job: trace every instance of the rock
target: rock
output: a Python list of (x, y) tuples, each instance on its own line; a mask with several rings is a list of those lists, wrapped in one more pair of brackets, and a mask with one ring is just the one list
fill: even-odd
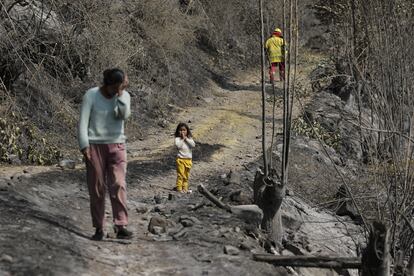
[(179, 222), (185, 227), (192, 227), (194, 224), (195, 223), (190, 220), (183, 220)]
[(161, 205), (158, 205), (154, 207), (153, 211), (159, 213), (164, 213), (166, 210), (165, 206)]
[(145, 205), (144, 204), (140, 204), (136, 206), (136, 212), (140, 214), (144, 214), (148, 212), (149, 208)]
[(184, 215), (179, 218), (179, 222), (185, 227), (191, 227), (196, 224), (200, 224), (201, 223), (197, 218), (188, 216), (186, 215)]
[(294, 196), (294, 192), (291, 190), (287, 188), (286, 191), (286, 196)]
[(174, 240), (172, 239), (174, 238), (166, 234), (160, 234), (158, 235), (157, 235), (153, 237), (152, 236), (152, 240), (159, 242), (166, 242)]
[[(361, 160), (366, 157), (359, 142), (360, 141), (358, 125), (358, 109), (355, 107), (346, 107), (344, 100), (330, 92), (321, 92), (306, 108), (304, 116), (306, 118), (313, 122), (318, 122), (327, 132), (338, 133), (341, 137), (340, 142), (337, 148), (337, 152), (342, 156), (352, 159)], [(362, 121), (367, 122), (376, 121), (374, 117), (373, 121), (370, 113), (363, 110), (362, 115)], [(375, 140), (376, 137), (371, 137), (375, 134), (371, 132), (362, 131), (363, 139), (367, 139), (367, 136)], [(339, 159), (334, 158), (334, 162), (340, 164), (343, 162)], [(378, 126), (374, 124), (373, 128), (378, 128)]]
[(156, 235), (161, 235), (161, 234), (166, 232), (165, 228), (158, 226), (153, 226), (151, 233), (152, 233)]
[(34, 168), (28, 167), (24, 169), (23, 168), (23, 173), (28, 174), (34, 173), (35, 169), (34, 171)]
[(168, 196), (168, 200), (174, 200), (175, 196), (173, 194), (169, 193)]
[(256, 205), (239, 205), (237, 206), (232, 206), (231, 208), (231, 212), (241, 219), (247, 223), (255, 225), (260, 225), (263, 218), (263, 211)]
[(203, 100), (207, 103), (211, 103), (214, 99), (210, 97), (206, 97), (208, 98), (203, 98)]
[(246, 242), (242, 242), (239, 247), (242, 251), (243, 250), (249, 251), (253, 249), (255, 247), (250, 244)]
[(75, 169), (76, 165), (76, 162), (73, 160), (65, 159), (67, 160), (61, 160), (58, 165), (60, 168), (65, 169)]
[(301, 218), (299, 213), (295, 210), (291, 210), (287, 211), (286, 210), (282, 210), (282, 222), (284, 227), (291, 230), (296, 231), (301, 227), (303, 223), (303, 219)]
[(358, 222), (362, 221), (362, 219), (354, 205), (351, 199), (351, 197), (348, 191), (344, 185), (341, 185), (335, 197), (338, 201), (337, 203), (330, 206), (334, 208), (335, 212), (338, 216), (348, 216), (352, 219)]
[(22, 162), (19, 157), (18, 155), (9, 155), (8, 158), (10, 164), (15, 165), (21, 165), (22, 163)]
[[(167, 231), (168, 227), (170, 227), (174, 225), (172, 222), (164, 218), (160, 217), (156, 216), (158, 217), (152, 217), (149, 223), (148, 227), (148, 231), (154, 234), (157, 234), (164, 233)], [(154, 228), (157, 227), (159, 228)]]
[(0, 262), (5, 262), (12, 263), (13, 261), (13, 257), (9, 255), (5, 254), (2, 254), (0, 258)]
[(229, 197), (230, 197), (230, 200), (237, 203), (238, 204), (243, 205), (247, 205), (252, 203), (252, 202), (251, 198), (244, 193), (240, 190), (234, 192), (232, 192)]
[(226, 245), (225, 247), (224, 245), (224, 253), (228, 255), (236, 256), (240, 254), (240, 250), (239, 249), (235, 247), (230, 245)]
[(163, 200), (162, 196), (160, 195), (155, 195), (154, 198), (155, 203), (157, 204), (161, 204)]
[(236, 185), (240, 185), (241, 183), (241, 178), (240, 174), (231, 170), (227, 175), (223, 182), (225, 185), (229, 185), (233, 184)]
[(188, 233), (187, 229), (183, 227), (182, 229), (174, 234), (172, 234), (172, 236), (174, 240), (178, 240), (178, 239), (186, 237), (188, 234)]

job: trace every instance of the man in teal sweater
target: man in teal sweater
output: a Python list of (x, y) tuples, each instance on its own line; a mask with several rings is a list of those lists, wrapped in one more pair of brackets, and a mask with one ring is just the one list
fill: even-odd
[(103, 86), (89, 89), (84, 96), (81, 109), (78, 140), (80, 149), (85, 158), (87, 170), (87, 180), (90, 197), (90, 205), (93, 227), (97, 228), (91, 239), (96, 240), (102, 240), (104, 236), (105, 196), (108, 188), (112, 207), (113, 217), (117, 238), (128, 239), (132, 238), (132, 233), (126, 229), (128, 222), (126, 186), (126, 150), (125, 146), (126, 138), (124, 132), (124, 122), (131, 115), (130, 104), (130, 95), (125, 89), (128, 84), (128, 77), (121, 69), (115, 69), (104, 70)]

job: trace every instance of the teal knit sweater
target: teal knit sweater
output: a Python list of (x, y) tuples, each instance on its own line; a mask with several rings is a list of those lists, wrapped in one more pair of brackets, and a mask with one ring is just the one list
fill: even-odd
[(100, 91), (98, 86), (87, 91), (83, 97), (78, 132), (78, 142), (81, 150), (87, 147), (91, 144), (102, 144), (125, 143), (126, 139), (124, 132), (124, 121), (131, 115), (130, 106), (130, 96), (128, 92), (124, 91), (121, 97), (115, 96), (110, 99), (105, 98)]

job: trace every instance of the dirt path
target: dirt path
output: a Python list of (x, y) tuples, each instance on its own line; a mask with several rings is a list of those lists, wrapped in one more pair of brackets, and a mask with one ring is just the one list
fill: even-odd
[[(92, 233), (84, 169), (81, 165), (75, 170), (61, 170), (54, 168), (2, 168), (0, 183), (0, 275), (53, 275), (285, 275), (286, 269), (277, 269), (270, 265), (251, 261), (251, 252), (265, 252), (256, 239), (258, 234), (230, 215), (209, 204), (195, 210), (205, 199), (196, 191), (190, 195), (181, 195), (171, 190), (175, 185), (175, 150), (173, 146), (173, 134), (177, 121), (188, 122), (193, 131), (197, 147), (194, 153), (194, 167), (191, 173), (190, 188), (195, 189), (200, 182), (210, 188), (227, 192), (238, 188), (249, 191), (253, 173), (261, 152), (260, 133), (261, 96), (259, 80), (248, 73), (230, 83), (231, 90), (221, 88), (215, 83), (211, 83), (211, 97), (199, 99), (199, 105), (181, 110), (166, 128), (155, 128), (147, 133), (144, 140), (127, 144), (129, 160), (127, 178), (130, 221), (129, 228), (136, 234), (132, 241), (120, 241), (112, 238), (110, 207), (107, 203), (107, 231), (110, 236), (104, 242), (94, 242), (88, 239)], [(172, 222), (169, 234), (154, 235), (148, 232), (148, 222), (153, 217), (162, 217)], [(223, 185), (220, 176), (231, 170), (241, 172), (241, 186), (228, 188)], [(223, 253), (225, 244), (243, 248), (235, 256)], [(186, 217), (196, 218), (190, 227), (182, 227), (179, 221)], [(281, 107), (277, 106), (277, 130), (281, 129)], [(271, 104), (268, 104), (267, 123), (269, 131), (271, 124)]]
[[(260, 152), (260, 92), (241, 90), (229, 92), (212, 83), (212, 98), (200, 99), (200, 104), (181, 111), (174, 123), (163, 129), (155, 129), (147, 135), (145, 140), (128, 144), (128, 152), (130, 157), (127, 177), (130, 214), (130, 228), (136, 234), (132, 241), (125, 242), (109, 239), (103, 242), (92, 242), (88, 238), (92, 231), (88, 207), (88, 198), (84, 180), (84, 168), (73, 171), (62, 171), (52, 168), (3, 168), (0, 197), (1, 222), (0, 240), (2, 260), (0, 268), (0, 275), (7, 275), (6, 271), (19, 275), (34, 274), (55, 275), (60, 274), (83, 275), (244, 275), (258, 273), (275, 275), (273, 266), (251, 262), (249, 251), (241, 252), (238, 257), (223, 254), (223, 245), (230, 244), (238, 246), (244, 236), (240, 234), (240, 230), (225, 226), (233, 218), (211, 206), (206, 207), (200, 214), (190, 209), (204, 199), (197, 193), (182, 196), (172, 191), (175, 181), (173, 134), (177, 121), (189, 122), (193, 130), (197, 146), (194, 156), (194, 168), (191, 174), (191, 189), (195, 189), (197, 183), (219, 182), (219, 175), (231, 170), (237, 170), (256, 159)], [(178, 223), (179, 217), (186, 214), (197, 217), (201, 225), (196, 225), (186, 232), (183, 238), (173, 240), (164, 235), (160, 236), (149, 234), (147, 230), (148, 221), (153, 216), (162, 216)], [(260, 87), (256, 79), (244, 78), (249, 85)], [(137, 206), (149, 210), (142, 213), (136, 212)], [(111, 222), (110, 207), (107, 206), (108, 221)], [(107, 232), (111, 233), (111, 227), (108, 222)], [(154, 200), (154, 196), (158, 197), (158, 205)], [(175, 198), (168, 201), (168, 196)]]
[[(210, 207), (211, 210), (202, 214), (192, 211), (191, 208), (203, 200), (198, 193), (188, 196), (182, 196), (172, 191), (175, 184), (175, 177), (173, 135), (176, 122), (161, 131), (158, 129), (148, 135), (145, 141), (129, 144), (129, 152), (132, 157), (129, 163), (129, 199), (133, 207), (135, 203), (147, 203), (150, 208), (154, 207), (154, 196), (160, 197), (162, 202), (158, 205), (161, 215), (176, 221), (183, 215), (195, 216), (202, 222), (199, 227), (188, 232), (184, 238), (177, 241), (151, 242), (154, 237), (146, 233), (148, 221), (153, 214), (136, 215), (132, 211), (130, 228), (139, 234), (137, 238), (141, 247), (137, 250), (136, 246), (110, 245), (110, 250), (115, 250), (120, 259), (125, 259), (128, 267), (120, 273), (132, 272), (144, 275), (241, 275), (254, 274), (261, 270), (263, 274), (272, 275), (276, 270), (270, 265), (253, 263), (247, 255), (234, 257), (223, 254), (223, 247), (226, 243), (226, 237), (234, 230), (223, 226), (230, 217), (219, 210)], [(240, 170), (242, 166), (257, 160), (260, 147), (260, 93), (256, 91), (247, 91), (243, 90), (231, 92), (212, 86), (214, 90), (213, 97), (201, 100), (200, 106), (186, 109), (178, 114), (176, 121), (189, 122), (197, 143), (197, 148), (194, 153), (194, 167), (191, 173), (191, 187), (194, 191), (198, 183), (220, 182), (219, 175), (232, 170)], [(227, 243), (238, 246), (236, 237), (231, 237)], [(100, 264), (92, 263), (96, 271), (104, 268)], [(218, 220), (214, 225), (207, 222), (213, 218)], [(175, 200), (167, 201), (168, 196), (173, 196)], [(101, 256), (107, 258), (107, 253)]]

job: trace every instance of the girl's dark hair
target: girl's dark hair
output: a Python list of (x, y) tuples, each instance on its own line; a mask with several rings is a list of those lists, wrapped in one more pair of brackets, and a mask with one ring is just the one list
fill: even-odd
[(121, 84), (124, 80), (125, 74), (121, 69), (115, 68), (111, 68), (113, 69), (106, 69), (103, 73), (103, 81), (104, 85), (110, 85)]
[(175, 133), (175, 137), (180, 137), (180, 136), (179, 132), (182, 127), (185, 127), (187, 130), (187, 136), (191, 138), (192, 136), (192, 134), (189, 127), (186, 123), (179, 123), (177, 126)]

